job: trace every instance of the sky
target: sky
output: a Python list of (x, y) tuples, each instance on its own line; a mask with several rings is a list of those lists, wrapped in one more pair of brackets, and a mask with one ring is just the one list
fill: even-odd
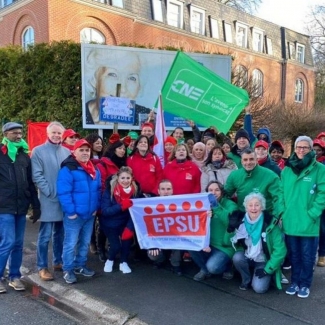
[(258, 11), (255, 15), (261, 18), (282, 26), (293, 30), (299, 32), (306, 34), (304, 27), (307, 15), (311, 12), (310, 5), (325, 5), (325, 0), (263, 0), (262, 4), (260, 4)]

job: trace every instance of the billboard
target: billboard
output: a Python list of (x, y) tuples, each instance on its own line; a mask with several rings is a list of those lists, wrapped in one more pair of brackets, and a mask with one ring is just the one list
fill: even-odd
[[(102, 120), (101, 115), (101, 105), (103, 98), (116, 95), (117, 84), (121, 84), (120, 93), (120, 97), (135, 101), (134, 120), (132, 125), (121, 123), (117, 124), (119, 129), (140, 129), (142, 123), (147, 120), (149, 112), (153, 109), (177, 52), (135, 48), (102, 45), (94, 44), (81, 44), (81, 51), (82, 77), (82, 108), (83, 128), (100, 129), (112, 129), (114, 124), (110, 122)], [(191, 57), (198, 62), (217, 74), (225, 80), (230, 81), (231, 75), (231, 56), (190, 53), (186, 53)], [(176, 127), (179, 126), (189, 129), (185, 119), (191, 120), (191, 114), (185, 118), (179, 117), (176, 108), (174, 113), (164, 113), (164, 117), (167, 130), (172, 130)]]

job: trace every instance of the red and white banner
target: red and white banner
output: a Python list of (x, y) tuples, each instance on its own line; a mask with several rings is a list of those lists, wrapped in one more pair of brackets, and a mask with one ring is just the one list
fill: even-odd
[(158, 248), (165, 249), (192, 250), (197, 251), (201, 250), (209, 245), (210, 235), (210, 217), (206, 216), (210, 209), (210, 205), (207, 192), (198, 194), (178, 195), (133, 199), (133, 206), (129, 209), (135, 228), (139, 244), (142, 249)]
[(155, 136), (158, 142), (154, 145), (153, 150), (157, 155), (158, 156), (162, 166), (164, 169), (165, 163), (164, 142), (166, 138), (166, 133), (164, 120), (162, 103), (162, 99), (161, 95), (159, 95), (158, 102), (158, 106), (156, 118), (155, 131)]

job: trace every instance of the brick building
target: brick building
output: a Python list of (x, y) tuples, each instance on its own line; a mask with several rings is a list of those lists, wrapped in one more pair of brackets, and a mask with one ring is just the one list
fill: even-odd
[(309, 108), (313, 107), (315, 82), (312, 54), (308, 36), (285, 28), (237, 10), (212, 0), (42, 0), (0, 0), (0, 46), (11, 44), (20, 44), (24, 47), (35, 42), (48, 42), (56, 40), (71, 40), (85, 42), (94, 41), (112, 45), (119, 45), (125, 43), (133, 43), (156, 47), (165, 47), (181, 48), (192, 53), (196, 51), (232, 55), (234, 76), (240, 76), (239, 85), (251, 79), (255, 87), (253, 96), (261, 96), (291, 103), (295, 102)]

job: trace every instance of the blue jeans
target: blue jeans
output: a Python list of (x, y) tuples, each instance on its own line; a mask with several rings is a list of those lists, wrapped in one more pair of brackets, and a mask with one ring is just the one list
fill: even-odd
[(265, 293), (269, 288), (271, 279), (271, 275), (264, 276), (263, 278), (259, 278), (255, 276), (255, 272), (257, 269), (264, 268), (267, 262), (256, 262), (250, 259), (245, 256), (244, 251), (239, 251), (234, 254), (233, 259), (233, 263), (235, 267), (240, 274), (242, 279), (242, 284), (248, 286), (250, 281), (253, 289), (256, 293)]
[(40, 225), (37, 244), (37, 264), (38, 270), (45, 269), (43, 268), (48, 268), (48, 249), (49, 243), (52, 237), (53, 257), (53, 265), (62, 264), (62, 258), (63, 236), (64, 232), (63, 231), (63, 222), (59, 221), (60, 222), (41, 222)]
[(94, 218), (96, 217), (92, 216), (88, 219), (83, 219), (79, 217), (75, 219), (69, 219), (68, 217), (64, 217), (63, 221), (64, 227), (64, 233), (63, 252), (62, 256), (63, 262), (63, 271), (71, 271), (75, 268), (79, 267), (83, 267), (86, 265), (88, 252), (89, 247), (93, 228)]
[(312, 282), (313, 276), (313, 269), (315, 261), (315, 257), (317, 250), (318, 241), (318, 237), (309, 237), (291, 236), (287, 236), (287, 244), (289, 249), (290, 255), (291, 267), (291, 283), (298, 285), (300, 287), (305, 287), (310, 288)]
[(5, 269), (8, 260), (9, 258), (9, 278), (10, 280), (21, 277), (20, 268), (22, 263), (23, 247), (24, 237), (26, 222), (26, 214), (21, 215), (5, 214), (0, 214), (0, 278), (3, 277)]
[(324, 210), (321, 216), (320, 225), (320, 226), (319, 245), (318, 254), (320, 257), (324, 257), (325, 255), (325, 212)]
[(229, 256), (225, 253), (218, 249), (214, 247), (211, 247), (211, 252), (209, 253), (202, 251), (189, 251), (190, 254), (193, 260), (200, 268), (200, 269), (206, 273), (217, 274), (221, 274), (227, 270), (229, 268), (231, 260)]

